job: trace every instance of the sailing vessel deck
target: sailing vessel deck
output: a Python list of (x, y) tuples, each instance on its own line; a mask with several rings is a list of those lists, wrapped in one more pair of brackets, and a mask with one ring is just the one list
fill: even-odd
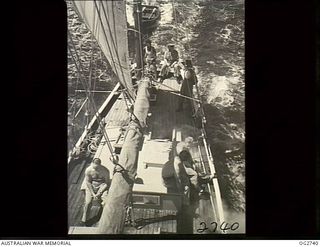
[[(148, 126), (148, 131), (145, 135), (144, 144), (139, 156), (137, 175), (142, 181), (142, 183), (135, 184), (133, 188), (133, 193), (138, 193), (142, 192), (147, 193), (151, 191), (155, 193), (163, 194), (167, 193), (167, 189), (163, 184), (161, 174), (161, 168), (169, 159), (169, 153), (172, 147), (173, 132), (177, 142), (183, 141), (186, 137), (192, 136), (196, 141), (201, 132), (195, 127), (191, 114), (191, 110), (187, 111), (176, 112), (178, 105), (178, 96), (169, 91), (174, 91), (179, 92), (180, 85), (174, 80), (166, 79), (157, 91), (156, 101), (151, 103), (150, 110), (151, 115), (147, 122)], [(177, 213), (175, 210), (165, 210), (145, 208), (134, 208), (133, 215), (133, 219), (143, 219), (149, 221), (143, 228), (139, 229), (132, 227), (125, 227), (125, 234), (144, 234), (177, 233), (177, 220), (171, 216)], [(84, 178), (84, 170), (90, 164), (83, 161), (83, 163), (77, 165), (69, 176), (69, 218), (70, 234), (94, 233), (94, 227), (86, 231), (87, 227), (78, 229), (79, 224), (82, 214), (82, 207), (84, 200), (83, 192), (79, 191)], [(106, 125), (105, 128), (112, 146), (114, 146), (120, 134), (119, 129), (128, 122), (129, 115), (124, 97), (121, 95), (113, 105), (111, 109), (105, 118)], [(198, 216), (193, 221), (194, 233), (197, 233), (197, 228), (200, 227), (200, 222), (206, 222), (207, 224), (215, 218), (212, 211), (212, 206), (209, 198), (201, 198), (197, 212)], [(110, 170), (111, 176), (114, 166), (109, 158), (111, 155), (105, 140), (103, 137), (95, 156), (101, 159), (103, 165)], [(205, 165), (202, 169), (208, 171), (208, 159), (205, 154), (205, 148), (199, 143), (200, 147), (192, 152), (193, 159)], [(94, 206), (91, 213), (91, 218), (98, 214), (99, 208)], [(145, 172), (147, 167), (148, 173)]]

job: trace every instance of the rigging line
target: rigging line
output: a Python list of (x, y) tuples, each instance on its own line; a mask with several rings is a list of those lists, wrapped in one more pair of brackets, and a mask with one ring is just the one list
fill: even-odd
[[(110, 33), (111, 41), (115, 50), (116, 56), (119, 62), (120, 61), (121, 61), (119, 57), (118, 50), (116, 48), (115, 43), (113, 38), (112, 33)], [(106, 14), (106, 12), (104, 6), (102, 2), (100, 2), (102, 5), (103, 12), (105, 17), (105, 19), (107, 23), (109, 30), (111, 30), (109, 20)], [(122, 73), (123, 83), (124, 83), (126, 88), (129, 88), (124, 75), (123, 71), (122, 66), (118, 66), (120, 67), (121, 75)], [(112, 56), (112, 53), (107, 37), (105, 30), (105, 28), (103, 28), (103, 32), (107, 41), (109, 49), (109, 50)], [(99, 11), (98, 14), (102, 27), (104, 27), (103, 22)], [(119, 75), (117, 69), (116, 70), (117, 75), (119, 78)], [(96, 0), (94, 0), (95, 6), (96, 4)], [(134, 94), (136, 93), (132, 92), (134, 96), (136, 95)], [(131, 94), (130, 97), (131, 99)], [(116, 66), (115, 67), (116, 69)]]
[(188, 99), (192, 100), (196, 102), (198, 102), (198, 99), (197, 99), (183, 95), (184, 94), (174, 92), (174, 91), (167, 90), (163, 90), (161, 91), (165, 91), (178, 96)]
[(177, 23), (177, 17), (175, 5), (174, 0), (172, 0), (171, 4), (172, 2), (172, 7), (174, 14), (175, 29), (176, 37), (176, 41), (180, 40), (178, 38)]
[[(68, 108), (68, 112), (72, 112), (71, 111), (75, 105), (76, 101), (74, 100), (71, 105), (69, 109)], [(69, 100), (69, 99), (68, 98), (68, 100)]]
[[(91, 95), (92, 92), (91, 90), (92, 86), (92, 75), (93, 59), (93, 52), (91, 48), (91, 55), (89, 63), (89, 73), (88, 77), (89, 91)], [(91, 46), (92, 48), (92, 43)]]
[[(127, 101), (127, 97), (130, 98), (127, 96), (127, 92), (125, 91), (123, 92), (124, 96), (124, 99), (128, 113), (129, 113), (129, 124), (132, 119), (132, 116), (137, 120), (139, 125), (141, 128), (142, 130), (142, 127), (139, 119), (134, 113), (134, 108), (131, 108), (131, 110)], [(133, 107), (135, 106), (133, 105), (132, 105), (131, 101), (130, 103), (132, 106)]]
[(127, 28), (128, 31), (131, 31), (136, 32), (142, 35), (144, 34), (142, 32), (132, 28)]
[[(188, 51), (189, 56), (190, 54), (191, 47), (190, 44), (189, 33), (187, 28), (186, 27), (185, 31), (187, 42), (188, 50), (187, 48)], [(185, 24), (186, 24), (186, 19), (184, 14), (182, 14), (182, 16), (184, 20)]]
[[(80, 75), (79, 71), (77, 69), (78, 74), (77, 72), (77, 78), (75, 88), (75, 92), (74, 96), (75, 102), (77, 101), (77, 97), (78, 95), (77, 90), (79, 85), (79, 81)], [(75, 110), (76, 106), (73, 111), (73, 116), (72, 121), (73, 123), (76, 117), (76, 108)], [(79, 42), (80, 43), (79, 47), (80, 51), (80, 55), (82, 51), (82, 44), (83, 43)], [(71, 51), (69, 51), (70, 55), (71, 57)]]
[[(87, 96), (89, 100), (89, 103), (91, 103), (94, 109), (96, 118), (97, 118), (99, 125), (101, 128), (103, 132), (103, 134), (106, 140), (106, 142), (112, 157), (114, 158), (115, 156), (113, 149), (110, 143), (110, 140), (108, 136), (104, 127), (101, 122), (102, 122), (101, 118), (98, 113), (97, 108), (91, 94), (87, 92)], [(80, 67), (79, 68), (74, 57), (72, 54), (70, 47), (69, 45), (68, 47), (69, 49), (73, 60), (74, 60), (76, 67), (79, 72), (84, 70), (83, 69), (81, 63), (81, 61), (76, 51), (76, 49), (75, 52), (75, 53), (78, 59)], [(74, 48), (75, 49), (75, 45), (72, 38), (70, 34), (70, 32), (68, 29), (69, 36), (72, 44)], [(85, 89), (86, 87), (85, 82), (83, 82), (80, 78), (80, 80), (83, 85)], [(88, 88), (88, 85), (87, 86)]]
[[(110, 141), (107, 134), (104, 129), (104, 128), (101, 123), (101, 119), (97, 111), (97, 109), (91, 94), (88, 91), (87, 96), (89, 100), (89, 103), (91, 103), (94, 109), (96, 117), (97, 117), (98, 121), (100, 127), (102, 128), (105, 139), (111, 154), (113, 154), (112, 150), (113, 150), (111, 145), (110, 142)], [(82, 80), (80, 81), (84, 84)]]
[[(91, 79), (93, 82), (92, 93), (94, 93), (93, 90), (94, 92), (96, 87), (96, 83), (97, 67), (97, 63), (96, 59), (91, 58), (93, 59), (94, 67), (94, 73), (93, 77), (94, 79), (91, 78)], [(91, 34), (91, 42), (92, 56), (94, 56), (95, 47), (93, 34)], [(95, 25), (94, 29), (92, 30), (97, 29), (97, 24), (96, 26), (95, 23), (95, 16), (93, 13), (93, 26)]]
[(128, 97), (126, 93), (124, 92), (123, 91), (123, 95), (126, 107), (129, 114), (129, 119), (130, 121), (133, 114), (134, 114), (132, 110), (131, 112), (130, 109), (129, 105), (127, 101), (127, 97)]
[[(111, 90), (91, 90), (91, 92), (100, 93), (110, 93), (113, 91)], [(78, 92), (86, 92), (86, 90), (80, 89), (78, 90), (76, 91)], [(123, 92), (127, 90), (125, 89), (121, 89), (117, 90), (119, 92)]]
[[(141, 70), (142, 68), (141, 74), (142, 78), (144, 75), (144, 66), (142, 53), (143, 53), (142, 49), (143, 51), (142, 44), (141, 35), (137, 36), (139, 37), (139, 46), (140, 58)], [(138, 33), (141, 34), (141, 28), (140, 17), (139, 19), (140, 15), (140, 11), (142, 11), (138, 8), (136, 8), (138, 12), (137, 11), (138, 15)], [(134, 3), (137, 4), (138, 4), (138, 2)]]
[[(77, 78), (75, 90), (78, 88), (79, 78), (79, 72), (77, 75)], [(82, 49), (82, 44), (83, 43), (79, 42), (79, 47), (80, 51), (79, 51), (81, 55)], [(75, 93), (75, 98), (77, 96)], [(70, 55), (71, 57), (71, 54)]]
[(92, 87), (91, 92), (94, 96), (94, 94), (96, 91), (97, 74), (97, 60), (94, 56), (95, 52), (94, 53), (95, 49), (95, 45), (94, 42), (93, 35), (91, 36), (92, 40), (91, 38), (92, 46), (91, 44), (92, 54), (92, 73), (91, 78), (92, 84), (91, 82)]
[(196, 102), (199, 102), (200, 100), (195, 98), (186, 96), (181, 94), (182, 93), (176, 93), (176, 90), (173, 88), (169, 86), (162, 83), (157, 82), (153, 82), (155, 83), (161, 85), (159, 86), (163, 86), (167, 87), (167, 88), (172, 90), (172, 91), (160, 89), (163, 91), (167, 91), (168, 92), (176, 95), (179, 96), (189, 99), (190, 99)]
[(74, 117), (73, 120), (78, 116), (81, 111), (83, 107), (86, 103), (88, 101), (88, 97), (86, 97), (86, 98), (82, 104), (77, 112)]
[[(118, 51), (118, 45), (115, 41), (116, 37), (115, 36), (115, 40), (111, 33), (111, 35), (110, 35), (112, 43), (115, 49), (116, 55), (117, 58), (119, 62), (121, 62)], [(102, 3), (102, 7), (105, 18), (106, 19), (109, 30), (111, 30), (110, 25), (109, 19), (106, 13), (106, 11), (103, 4)], [(120, 69), (124, 82), (125, 85), (128, 90), (128, 85), (125, 78), (123, 70), (123, 67), (120, 63)], [(114, 25), (115, 25), (114, 10), (114, 8), (112, 8), (113, 20)], [(132, 101), (130, 93), (128, 98), (131, 104), (133, 104)], [(136, 96), (134, 91), (132, 92), (135, 98), (135, 96)], [(107, 7), (108, 9), (108, 4)], [(124, 68), (127, 69), (129, 68)], [(114, 34), (116, 35), (116, 33)], [(118, 76), (119, 78), (119, 75)]]
[[(98, 54), (100, 54), (100, 61), (102, 61), (101, 52), (102, 51), (98, 52), (97, 49), (95, 42), (95, 38), (93, 34), (98, 32), (98, 24), (96, 24), (96, 12), (93, 12), (93, 32), (91, 36), (92, 48), (92, 50), (96, 50), (96, 59), (94, 59), (95, 66), (94, 75), (94, 84), (92, 92), (94, 92), (96, 88), (96, 84), (98, 80), (97, 79), (97, 74), (98, 64), (97, 62), (98, 58)], [(110, 66), (109, 63), (108, 65)]]
[[(106, 132), (104, 128), (101, 123), (101, 119), (98, 113), (97, 112), (96, 107), (94, 102), (91, 98), (89, 93), (87, 93), (87, 98), (88, 96), (89, 102), (93, 105), (95, 112), (96, 116), (98, 120), (99, 126), (102, 128), (104, 137), (105, 137), (107, 145), (109, 149), (112, 156), (114, 157), (114, 155), (112, 147), (110, 143), (110, 141)], [(80, 68), (76, 65), (78, 70), (80, 71)], [(81, 83), (86, 84), (81, 80), (80, 78)], [(75, 59), (72, 55), (72, 57), (74, 60), (75, 62)], [(81, 67), (81, 62), (79, 62), (80, 64)], [(83, 86), (85, 86), (84, 84)]]
[[(95, 3), (96, 12), (94, 13), (98, 13), (98, 17), (100, 22), (100, 24), (102, 28), (103, 32), (107, 45), (113, 65), (115, 69), (114, 73), (115, 73), (118, 78), (120, 79), (119, 76), (118, 72), (116, 68), (116, 64), (117, 65), (114, 59), (113, 55), (108, 39), (103, 22), (102, 23), (102, 19), (100, 13), (100, 8), (98, 8), (96, 1), (97, 0), (94, 0), (94, 5)], [(102, 4), (101, 1), (100, 4)], [(108, 62), (111, 63), (111, 61)]]

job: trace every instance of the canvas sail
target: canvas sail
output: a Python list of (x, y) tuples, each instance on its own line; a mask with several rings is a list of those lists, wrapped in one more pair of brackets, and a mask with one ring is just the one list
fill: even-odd
[(129, 96), (134, 100), (135, 99), (135, 95), (132, 84), (129, 61), (126, 12), (126, 5), (124, 0), (92, 0), (88, 1), (80, 0), (72, 1), (78, 14), (91, 31), (97, 41), (110, 64), (114, 72), (117, 76), (120, 82), (128, 91)]

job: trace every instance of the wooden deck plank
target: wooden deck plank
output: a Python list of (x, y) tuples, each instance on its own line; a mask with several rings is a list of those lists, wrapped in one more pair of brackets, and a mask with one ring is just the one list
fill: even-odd
[(70, 199), (69, 200), (70, 216), (71, 216), (70, 218), (71, 222), (69, 223), (72, 223), (74, 219), (74, 215), (77, 209), (77, 205), (79, 195), (80, 197), (78, 190), (77, 191), (78, 186), (77, 185), (73, 185), (75, 186), (72, 186), (73, 190), (71, 195), (72, 195)]
[(83, 192), (81, 191), (80, 190), (81, 185), (79, 184), (74, 184), (73, 188), (72, 186), (72, 191), (73, 195), (70, 197), (69, 202), (71, 205), (71, 206), (75, 205), (78, 199), (78, 197), (82, 196), (80, 194)]
[(112, 108), (107, 115), (105, 119), (107, 127), (108, 126), (120, 126), (128, 120), (129, 116), (129, 115), (126, 109), (126, 105), (123, 99), (123, 97), (119, 97), (112, 107)]
[(84, 197), (83, 192), (79, 192), (77, 197), (75, 199), (73, 203), (74, 206), (72, 208), (71, 221), (71, 225), (78, 225), (82, 215), (83, 211)]
[(69, 177), (71, 178), (69, 182), (69, 183), (76, 184), (78, 183), (80, 179), (83, 172), (84, 172), (85, 167), (86, 165), (84, 160), (82, 163), (77, 165), (72, 172), (73, 174)]
[(85, 167), (84, 167), (81, 175), (78, 180), (77, 184), (74, 184), (70, 185), (71, 191), (72, 192), (69, 192), (68, 200), (69, 216), (69, 226), (76, 225), (80, 222), (82, 215), (82, 209), (84, 201), (84, 198), (83, 191), (80, 190), (82, 182), (84, 178), (84, 173)]

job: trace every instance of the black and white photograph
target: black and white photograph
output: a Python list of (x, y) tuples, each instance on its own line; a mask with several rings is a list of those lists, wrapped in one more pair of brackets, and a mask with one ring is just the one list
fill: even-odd
[(67, 0), (68, 92), (68, 119), (68, 235), (96, 234), (246, 234), (245, 137), (245, 75), (244, 0), (230, 0), (222, 1), (200, 0)]

